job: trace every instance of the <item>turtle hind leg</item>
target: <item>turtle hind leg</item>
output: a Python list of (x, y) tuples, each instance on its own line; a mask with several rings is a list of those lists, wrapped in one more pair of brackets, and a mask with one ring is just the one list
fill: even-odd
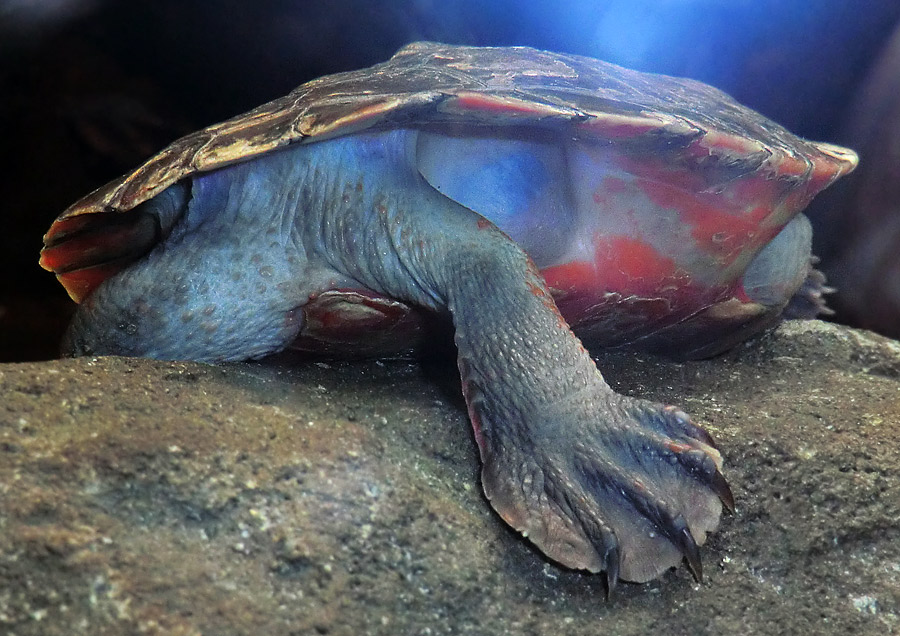
[(650, 580), (685, 559), (698, 580), (702, 575), (698, 547), (718, 525), (722, 507), (733, 508), (733, 498), (721, 472), (722, 459), (708, 435), (679, 410), (619, 395), (611, 390), (588, 355), (559, 314), (537, 270), (512, 242), (505, 240), (484, 253), (454, 252), (460, 268), (446, 291), (454, 321), (464, 391), (482, 455), (484, 490), (496, 511), (551, 558), (569, 567), (594, 571), (605, 570), (611, 587), (618, 577), (639, 582)]
[(835, 289), (827, 285), (825, 274), (814, 267), (820, 260), (815, 256), (811, 256), (806, 278), (803, 283), (790, 299), (783, 311), (784, 318), (810, 319), (819, 316), (832, 316), (835, 312), (827, 306), (825, 296), (835, 291)]
[(792, 219), (756, 256), (747, 269), (741, 281), (748, 300), (759, 304), (774, 313), (780, 313), (787, 318), (811, 318), (821, 313), (829, 313), (822, 296), (832, 290), (825, 285), (825, 276), (814, 267), (818, 259), (811, 254), (812, 229), (810, 223), (805, 215), (800, 214)]

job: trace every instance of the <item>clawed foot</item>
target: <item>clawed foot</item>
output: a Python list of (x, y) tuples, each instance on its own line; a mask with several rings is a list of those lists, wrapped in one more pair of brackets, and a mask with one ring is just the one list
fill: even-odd
[[(722, 507), (734, 511), (734, 499), (721, 470), (722, 459), (708, 433), (692, 423), (686, 414), (676, 408), (611, 394), (581, 402), (577, 409), (555, 407), (556, 413), (529, 414), (528, 435), (485, 439), (482, 448), (484, 462), (483, 481), (486, 494), (501, 517), (537, 545), (549, 557), (569, 567), (597, 572), (605, 569), (610, 593), (619, 578), (637, 582), (649, 581), (684, 559), (698, 582), (703, 577), (698, 547), (718, 525)], [(478, 408), (480, 417), (490, 419), (491, 414)]]

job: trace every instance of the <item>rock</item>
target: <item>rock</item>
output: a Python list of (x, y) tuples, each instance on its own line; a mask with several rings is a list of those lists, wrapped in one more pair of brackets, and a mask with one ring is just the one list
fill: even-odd
[(491, 512), (478, 485), (478, 460), (451, 361), (423, 366), (406, 362), (307, 362), (289, 358), (222, 366), (112, 358), (0, 365), (0, 632), (13, 635), (194, 634), (634, 634), (900, 633), (900, 344), (878, 336), (814, 321), (794, 321), (714, 361), (674, 363), (631, 354), (603, 354), (599, 365), (619, 391), (678, 404), (708, 426), (722, 449), (739, 508), (702, 549), (705, 579), (697, 585), (683, 566), (646, 585), (621, 584), (608, 602), (602, 577), (567, 571), (547, 561)]

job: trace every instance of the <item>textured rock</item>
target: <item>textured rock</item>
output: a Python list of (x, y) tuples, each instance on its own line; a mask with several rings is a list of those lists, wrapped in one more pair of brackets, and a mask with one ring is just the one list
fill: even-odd
[(647, 634), (900, 633), (900, 344), (873, 335), (812, 321), (791, 323), (714, 361), (674, 363), (626, 354), (604, 355), (600, 366), (619, 391), (679, 404), (710, 429), (722, 448), (739, 509), (703, 549), (705, 580), (697, 585), (683, 566), (646, 585), (621, 584), (608, 603), (602, 578), (564, 570), (548, 562), (491, 513), (478, 485), (477, 454), (460, 400), (452, 361), (424, 367), (404, 362), (318, 363), (288, 359), (219, 366), (109, 358), (1, 365), (0, 382), (0, 633), (15, 635), (138, 634)]

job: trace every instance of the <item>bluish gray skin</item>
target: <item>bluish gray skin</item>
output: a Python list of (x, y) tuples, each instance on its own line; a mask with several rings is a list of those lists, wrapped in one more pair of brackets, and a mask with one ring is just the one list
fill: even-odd
[[(337, 289), (362, 289), (452, 316), (463, 388), (481, 452), (485, 493), (499, 514), (554, 559), (567, 566), (606, 572), (611, 589), (618, 578), (646, 582), (685, 558), (698, 580), (702, 574), (697, 546), (718, 524), (722, 503), (732, 508), (733, 500), (719, 469), (722, 460), (707, 434), (676, 409), (618, 395), (612, 391), (556, 309), (543, 280), (525, 251), (556, 253), (560, 237), (548, 231), (516, 237), (526, 250), (485, 218), (447, 197), (426, 181), (416, 160), (417, 131), (398, 130), (361, 134), (298, 146), (195, 177), (142, 205), (141, 212), (158, 218), (166, 238), (149, 255), (103, 283), (80, 307), (63, 345), (69, 354), (113, 354), (215, 362), (258, 358), (285, 348), (301, 330), (303, 306), (319, 292)], [(496, 196), (512, 200), (522, 192), (521, 170), (518, 182), (508, 174), (488, 174), (473, 188), (478, 202)], [(530, 166), (525, 174), (529, 182), (546, 177), (557, 159), (525, 149), (511, 154), (514, 167)], [(542, 197), (558, 204), (561, 191), (549, 180), (515, 205), (521, 210)], [(494, 218), (509, 233), (520, 231)], [(515, 222), (541, 226), (517, 216)]]

